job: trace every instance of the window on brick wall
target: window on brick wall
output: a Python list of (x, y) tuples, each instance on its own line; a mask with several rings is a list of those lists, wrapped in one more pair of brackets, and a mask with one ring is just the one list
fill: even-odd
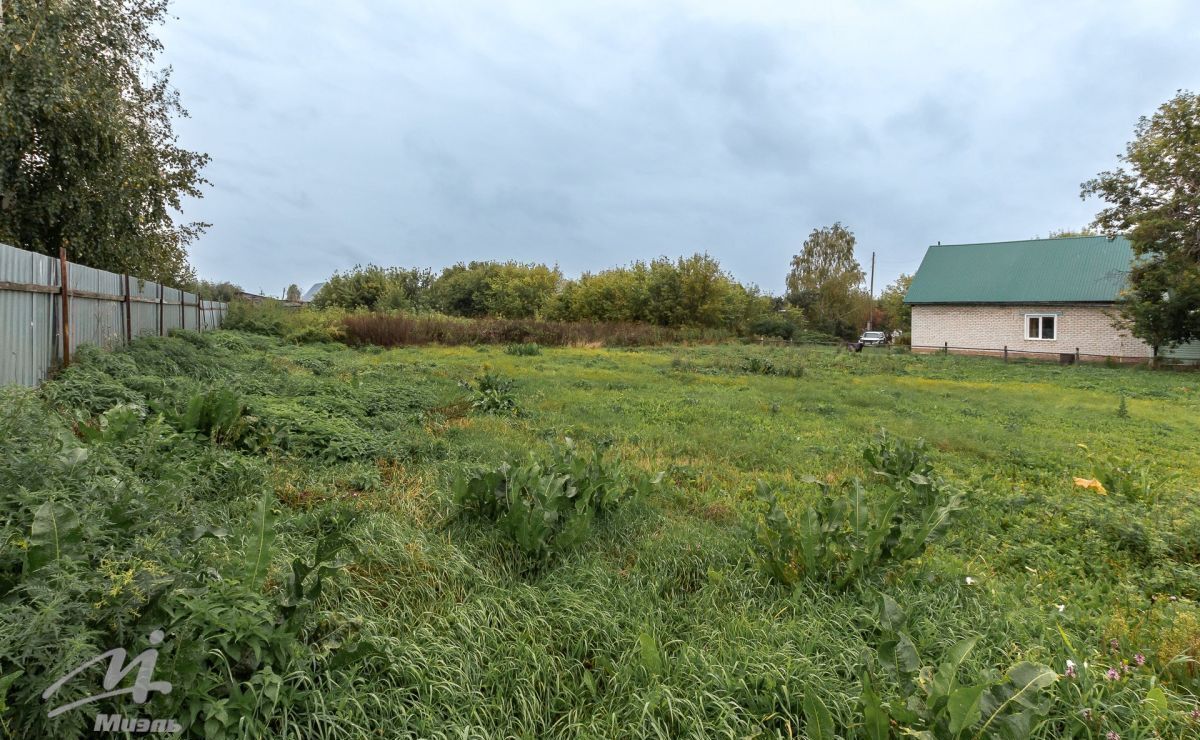
[(1025, 333), (1026, 339), (1035, 340), (1056, 340), (1057, 324), (1057, 314), (1025, 314)]

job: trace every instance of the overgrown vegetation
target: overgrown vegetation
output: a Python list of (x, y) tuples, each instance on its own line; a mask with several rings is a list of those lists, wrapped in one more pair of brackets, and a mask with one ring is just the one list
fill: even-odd
[(541, 354), (541, 346), (535, 342), (519, 343), (510, 344), (505, 347), (505, 353), (516, 356), (535, 356)]
[(520, 410), (513, 388), (514, 382), (486, 369), (472, 381), (461, 384), (469, 393), (468, 400), (471, 410), (486, 414), (518, 415)]
[[(747, 737), (993, 737), (1188, 737), (1200, 730), (1196, 662), (1200, 655), (1200, 510), (1192, 472), (1200, 463), (1200, 404), (1191, 375), (955, 357), (734, 345), (640, 349), (562, 348), (531, 358), (495, 345), (357, 350), (329, 342), (295, 343), (256, 334), (229, 331), (143, 339), (113, 354), (84, 349), (73, 366), (39, 391), (5, 390), (0, 400), (0, 732), (16, 737), (74, 737), (89, 731), (95, 710), (178, 719), (188, 736), (241, 737)], [(48, 718), (42, 691), (72, 668), (114, 647), (140, 653), (156, 629), (164, 633), (154, 678), (174, 684), (142, 707), (121, 696)], [(761, 480), (798, 542), (808, 516), (841, 524), (811, 536), (817, 565), (809, 569), (800, 546), (775, 548), (782, 578), (774, 578), (746, 537), (770, 531), (754, 493)], [(521, 415), (476, 413), (458, 379), (478, 377), (481, 366), (510, 388)], [(67, 684), (52, 704), (97, 693), (106, 669), (97, 664)], [(804, 368), (802, 376), (745, 371), (766, 365)], [(859, 515), (836, 515), (861, 493)], [(1128, 417), (1114, 414), (1116, 397), (1126, 397)]]
[(584, 541), (591, 532), (593, 523), (611, 514), (619, 506), (640, 493), (644, 495), (662, 478), (650, 479), (643, 474), (629, 472), (619, 463), (605, 459), (606, 444), (596, 445), (589, 456), (568, 438), (562, 446), (554, 449), (545, 458), (503, 463), (497, 467), (473, 473), (459, 473), (452, 484), (453, 499), (460, 513), (493, 523), (523, 554), (540, 564)]
[(693, 341), (716, 341), (731, 336), (718, 330), (673, 329), (644, 324), (491, 319), (487, 318), (466, 319), (435, 315), (376, 314), (347, 314), (342, 321), (343, 331), (348, 342), (355, 345), (368, 344), (387, 347), (433, 344), (455, 345), (494, 344), (536, 344), (544, 346), (648, 346)]
[(436, 278), (429, 269), (382, 268), (370, 265), (332, 276), (314, 300), (317, 308), (336, 307), (344, 309), (431, 311), (458, 317), (508, 319), (541, 319), (550, 321), (624, 325), (645, 324), (658, 327), (719, 329), (727, 333), (744, 332), (751, 321), (774, 308), (771, 300), (752, 287), (743, 286), (726, 273), (712, 256), (698, 254), (676, 260), (663, 258), (583, 275), (576, 280), (565, 279), (557, 268), (539, 264), (476, 261), (446, 267)]
[[(279, 337), (294, 343), (340, 341), (354, 346), (369, 345), (393, 347), (435, 344), (451, 345), (504, 344), (511, 352), (533, 354), (547, 346), (592, 346), (633, 347), (688, 343), (711, 343), (736, 339), (736, 334), (728, 329), (691, 326), (668, 327), (642, 322), (620, 322), (577, 320), (508, 319), (454, 316), (427, 311), (367, 309), (350, 311), (334, 306), (318, 310), (285, 306), (281, 302), (269, 300), (257, 303), (238, 301), (232, 303), (224, 323), (226, 328)], [(838, 337), (805, 329), (803, 315), (786, 310), (761, 316), (740, 330), (751, 335), (742, 341), (779, 339), (796, 344), (838, 344)]]
[(808, 479), (822, 488), (820, 498), (793, 519), (788, 515), (775, 492), (760, 482), (757, 496), (767, 509), (755, 532), (754, 550), (761, 567), (776, 582), (790, 586), (803, 579), (821, 580), (841, 589), (883, 565), (917, 557), (951, 525), (954, 515), (963, 508), (963, 496), (935, 474), (920, 439), (912, 445), (881, 432), (875, 442), (866, 448), (863, 455), (872, 473), (887, 485), (870, 486), (855, 478), (839, 486), (813, 478)]
[[(436, 342), (458, 344), (469, 323), (447, 321), (446, 316), (491, 320), (470, 341), (487, 342), (493, 330), (522, 335), (506, 341), (525, 342), (536, 332), (548, 337), (579, 333), (610, 344), (670, 343), (697, 333), (778, 338), (797, 342), (855, 337), (869, 317), (877, 328), (907, 330), (909, 312), (902, 300), (908, 278), (903, 276), (875, 304), (862, 288), (863, 272), (853, 256), (854, 236), (839, 224), (815, 231), (793, 263), (787, 298), (766, 296), (756, 287), (739, 283), (708, 254), (641, 262), (566, 279), (554, 266), (510, 262), (474, 262), (447, 267), (436, 278), (430, 269), (366, 266), (333, 275), (315, 299), (314, 307), (391, 314), (351, 320), (351, 334), (363, 341), (390, 346)], [(584, 327), (577, 333), (564, 328), (572, 324)], [(563, 344), (562, 339), (536, 342)]]
[(960, 682), (963, 666), (978, 641), (978, 637), (968, 637), (951, 644), (940, 663), (925, 664), (919, 655), (907, 626), (907, 616), (893, 599), (883, 594), (878, 612), (880, 639), (877, 655), (880, 664), (899, 687), (899, 695), (889, 702), (882, 702), (875, 687), (876, 679), (868, 669), (863, 675), (862, 705), (864, 726), (868, 736), (881, 739), (891, 736), (890, 726), (893, 721), (908, 734), (938, 738), (979, 737), (1028, 738), (1050, 712), (1051, 702), (1043, 691), (1055, 683), (1060, 676), (1048, 666), (1028, 661), (1017, 663), (1006, 670), (986, 669), (973, 674), (968, 682)]

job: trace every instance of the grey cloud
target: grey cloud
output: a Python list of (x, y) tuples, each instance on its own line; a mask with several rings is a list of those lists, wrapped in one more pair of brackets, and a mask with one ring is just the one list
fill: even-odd
[(1078, 182), (1113, 164), (1136, 122), (1180, 87), (1195, 87), (1200, 61), (1200, 7), (1184, 2), (977, 5), (946, 2), (920, 5), (682, 2), (493, 3), (413, 4), (177, 0), (163, 36), (176, 85), (194, 116), (177, 125), (183, 144), (214, 155), (207, 198), (186, 205), (188, 215), (214, 224), (192, 253), (201, 274), (277, 291), (292, 281), (307, 287), (335, 270), (366, 262), (440, 267), (467, 258), (557, 262), (568, 272), (599, 269), (635, 259), (708, 250), (740, 278), (778, 292), (788, 260), (812, 228), (840, 219), (859, 234), (861, 259), (878, 252), (882, 284), (901, 271), (913, 271), (927, 243), (1025, 237), (1087, 222), (1097, 206), (1079, 201)]

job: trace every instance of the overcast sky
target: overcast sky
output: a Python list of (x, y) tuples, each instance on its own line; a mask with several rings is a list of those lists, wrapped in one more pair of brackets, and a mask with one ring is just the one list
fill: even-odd
[(1182, 88), (1200, 89), (1200, 2), (762, 2), (377, 2), (176, 0), (161, 37), (189, 118), (176, 126), (183, 145), (212, 155), (206, 197), (188, 204), (184, 216), (213, 223), (191, 252), (200, 275), (278, 294), (292, 281), (303, 288), (358, 263), (435, 267), (473, 259), (556, 262), (568, 276), (642, 259), (708, 251), (739, 279), (781, 293), (788, 262), (813, 228), (840, 220), (856, 233), (863, 267), (878, 252), (876, 288), (917, 267), (927, 244), (1030, 238), (1088, 222), (1099, 206), (1079, 200), (1079, 182), (1115, 164), (1137, 121)]

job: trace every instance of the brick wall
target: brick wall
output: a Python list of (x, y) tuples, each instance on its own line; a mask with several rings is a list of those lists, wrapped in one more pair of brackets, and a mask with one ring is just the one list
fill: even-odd
[[(1114, 327), (1112, 316), (1115, 312), (1113, 306), (1077, 305), (913, 305), (911, 340), (914, 347), (929, 346), (940, 347), (947, 343), (952, 347), (1002, 350), (1006, 344), (1011, 352), (1074, 352), (1077, 347), (1081, 354), (1133, 358), (1149, 358), (1153, 353), (1145, 343)], [(1057, 314), (1057, 330), (1055, 340), (1031, 340), (1025, 338), (1026, 313)]]

